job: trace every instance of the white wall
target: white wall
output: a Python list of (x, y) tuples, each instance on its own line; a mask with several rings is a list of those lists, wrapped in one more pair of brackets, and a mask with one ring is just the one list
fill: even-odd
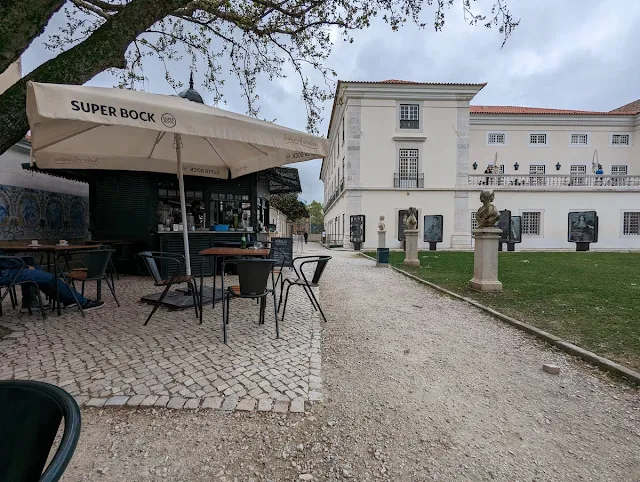
[[(628, 175), (640, 175), (640, 137), (633, 124), (632, 117), (614, 116), (615, 124), (623, 123), (627, 125), (613, 125), (611, 116), (602, 116), (589, 122), (585, 119), (569, 119), (570, 125), (563, 126), (550, 124), (555, 116), (531, 116), (531, 125), (520, 125), (498, 124), (494, 125), (478, 124), (471, 113), (471, 124), (469, 158), (469, 174), (482, 174), (488, 165), (493, 163), (495, 154), (498, 153), (498, 164), (505, 165), (505, 174), (529, 174), (529, 164), (546, 164), (546, 174), (570, 174), (570, 165), (587, 165), (587, 174), (592, 174), (591, 167), (595, 148), (598, 152), (598, 158), (605, 174), (611, 174), (611, 164), (628, 165)], [(610, 136), (614, 133), (629, 133), (631, 137), (631, 147), (622, 146), (614, 147), (610, 145)], [(487, 145), (487, 136), (488, 132), (505, 132), (507, 145)], [(547, 133), (547, 146), (528, 146), (529, 133)], [(570, 133), (587, 133), (589, 141), (587, 147), (570, 145)], [(514, 165), (517, 161), (520, 169), (515, 172)], [(475, 161), (479, 167), (474, 171), (472, 167)], [(555, 167), (558, 162), (562, 165), (559, 171)], [(549, 124), (544, 124), (546, 118), (550, 117)], [(611, 125), (593, 125), (594, 122), (600, 124), (607, 123)]]
[[(441, 214), (444, 218), (443, 242), (438, 245), (439, 249), (451, 248), (453, 240), (456, 248), (471, 247), (471, 213), (480, 207), (479, 190), (468, 185), (469, 174), (481, 175), (498, 152), (498, 164), (505, 164), (505, 174), (528, 175), (530, 164), (545, 164), (547, 174), (569, 175), (571, 165), (585, 165), (589, 175), (595, 148), (606, 175), (610, 173), (612, 164), (628, 165), (628, 175), (640, 175), (640, 116), (618, 115), (559, 116), (555, 115), (468, 115), (468, 103), (475, 91), (440, 85), (438, 93), (418, 85), (409, 91), (403, 86), (391, 85), (370, 87), (350, 84), (335, 107), (330, 134), (331, 154), (324, 160), (321, 174), (327, 197), (333, 194), (344, 176), (346, 192), (325, 211), (325, 229), (329, 235), (342, 232), (341, 219), (345, 215), (344, 242), (349, 248), (349, 216), (357, 214), (366, 215), (365, 249), (377, 247), (377, 225), (380, 214), (386, 216), (386, 247), (401, 248), (397, 237), (398, 211), (413, 206), (419, 210), (420, 249), (428, 249), (428, 243), (422, 242), (424, 214)], [(599, 241), (591, 249), (640, 249), (640, 236), (621, 236), (622, 211), (640, 209), (640, 187), (623, 188), (587, 187), (581, 190), (562, 191), (562, 187), (535, 190), (518, 188), (496, 189), (496, 204), (499, 209), (511, 209), (513, 216), (528, 210), (542, 211), (543, 236), (525, 237), (519, 249), (575, 249), (575, 244), (567, 242), (567, 216), (569, 211), (596, 210), (599, 216)], [(418, 172), (424, 174), (424, 189), (398, 189), (393, 187), (394, 174), (398, 172), (399, 148), (417, 148), (420, 152)], [(399, 106), (400, 102), (420, 104), (420, 130), (399, 129)], [(487, 145), (487, 132), (504, 132), (508, 138), (505, 146)], [(612, 133), (630, 133), (631, 146), (611, 146)], [(589, 141), (586, 147), (570, 146), (570, 133), (588, 133)], [(539, 147), (529, 146), (529, 133), (547, 133), (547, 146)], [(344, 117), (346, 138), (343, 144), (341, 125)], [(520, 165), (517, 172), (513, 166), (516, 161)], [(473, 162), (479, 163), (476, 171), (472, 167)], [(333, 226), (336, 216), (340, 227)], [(344, 157), (346, 173), (341, 169)]]
[[(542, 236), (523, 236), (523, 242), (515, 249), (575, 249), (575, 243), (567, 242), (568, 230), (568, 212), (573, 211), (596, 211), (599, 219), (598, 243), (591, 245), (591, 249), (640, 249), (640, 236), (622, 236), (622, 212), (627, 211), (640, 211), (640, 192), (621, 191), (615, 192), (532, 192), (496, 191), (496, 198), (494, 203), (499, 210), (509, 209), (513, 215), (520, 215), (524, 211), (542, 211)], [(469, 211), (477, 211), (480, 205), (479, 190), (469, 195)]]
[(45, 174), (27, 171), (22, 168), (22, 163), (29, 163), (30, 147), (25, 143), (19, 143), (10, 148), (10, 149), (0, 156), (0, 185), (7, 185), (73, 195), (88, 197), (89, 193), (88, 184), (74, 181)]
[[(408, 196), (406, 191), (389, 191), (367, 190), (361, 192), (362, 211), (350, 214), (365, 214), (365, 241), (362, 248), (373, 249), (378, 247), (377, 226), (381, 215), (385, 216), (386, 233), (385, 244), (387, 248), (401, 248), (402, 244), (397, 238), (399, 211), (415, 206), (418, 210), (419, 232), (419, 249), (428, 249), (429, 244), (423, 242), (423, 223), (424, 215), (433, 214), (439, 214), (444, 216), (443, 237), (443, 242), (438, 244), (439, 249), (451, 248), (451, 236), (453, 232), (454, 210), (454, 191), (411, 191)], [(349, 214), (346, 214), (346, 231), (345, 246), (352, 246), (348, 243), (349, 235)]]

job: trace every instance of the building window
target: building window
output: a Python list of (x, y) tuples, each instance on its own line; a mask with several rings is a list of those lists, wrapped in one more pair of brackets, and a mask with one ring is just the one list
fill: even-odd
[(619, 178), (615, 179), (611, 179), (611, 186), (624, 186), (627, 180), (624, 176), (628, 175), (627, 174), (627, 165), (611, 165), (611, 175)]
[(628, 236), (640, 236), (640, 212), (623, 212), (623, 235)]
[(542, 145), (546, 145), (547, 143), (547, 134), (529, 134), (529, 145), (537, 146)]
[(345, 229), (345, 215), (343, 212), (342, 217), (342, 231), (344, 235)]
[(419, 129), (419, 104), (400, 104), (400, 129)]
[(628, 134), (612, 134), (611, 137), (611, 145), (614, 146), (629, 146), (630, 144), (630, 135)]
[(488, 133), (487, 136), (487, 144), (496, 145), (505, 145), (506, 143), (506, 134), (504, 133)]
[(341, 133), (342, 135), (342, 143), (344, 143), (345, 139), (345, 123), (344, 118), (343, 116), (342, 123)]
[(570, 143), (572, 145), (580, 145), (584, 146), (588, 145), (588, 134), (584, 133), (574, 133), (576, 134), (571, 134)]
[(521, 221), (522, 235), (535, 236), (540, 236), (542, 231), (541, 228), (541, 212), (522, 212), (521, 217)]
[[(545, 165), (529, 165), (529, 174), (536, 175), (536, 174), (541, 175), (545, 175)], [(535, 186), (545, 186), (545, 177), (540, 177), (530, 177), (529, 182), (530, 180), (530, 185)]]
[(586, 178), (581, 176), (586, 175), (586, 165), (571, 165), (570, 168), (571, 179), (570, 180), (570, 185), (574, 185), (579, 186), (585, 185)]
[(471, 213), (471, 231), (472, 231), (478, 228), (478, 225), (476, 216), (477, 212), (473, 211)]
[(612, 165), (611, 168), (611, 175), (614, 176), (626, 176), (627, 174), (627, 165)]
[(414, 187), (418, 187), (418, 159), (419, 153), (418, 149), (399, 149), (399, 183), (398, 187), (403, 188)]

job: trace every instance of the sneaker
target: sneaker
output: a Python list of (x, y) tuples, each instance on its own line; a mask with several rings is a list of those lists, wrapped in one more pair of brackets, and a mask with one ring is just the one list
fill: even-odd
[(88, 300), (82, 307), (83, 311), (89, 311), (101, 308), (105, 305), (103, 301), (94, 301)]

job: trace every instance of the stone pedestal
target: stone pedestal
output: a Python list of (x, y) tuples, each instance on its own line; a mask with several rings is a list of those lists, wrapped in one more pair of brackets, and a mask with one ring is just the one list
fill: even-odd
[(498, 279), (498, 246), (502, 232), (500, 228), (480, 228), (473, 231), (475, 241), (474, 260), (474, 275), (469, 283), (469, 287), (473, 290), (481, 292), (502, 292), (502, 284)]
[(386, 236), (386, 230), (384, 231), (378, 231), (378, 248), (385, 248)]
[(404, 233), (405, 237), (405, 258), (403, 264), (409, 266), (420, 266), (420, 262), (418, 258), (418, 239), (419, 229), (405, 229)]

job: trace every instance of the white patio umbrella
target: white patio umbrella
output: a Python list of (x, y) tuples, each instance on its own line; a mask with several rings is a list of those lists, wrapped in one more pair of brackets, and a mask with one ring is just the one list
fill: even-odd
[(595, 174), (597, 170), (599, 164), (599, 160), (598, 153), (597, 149), (595, 149), (593, 154), (592, 161), (592, 173)]
[(27, 113), (31, 129), (32, 163), (43, 169), (93, 169), (142, 171), (178, 174), (187, 275), (191, 273), (183, 174), (228, 179), (287, 164), (328, 156), (328, 140), (246, 116), (188, 101), (180, 97), (147, 93), (121, 89), (49, 84), (29, 82), (27, 86)]

